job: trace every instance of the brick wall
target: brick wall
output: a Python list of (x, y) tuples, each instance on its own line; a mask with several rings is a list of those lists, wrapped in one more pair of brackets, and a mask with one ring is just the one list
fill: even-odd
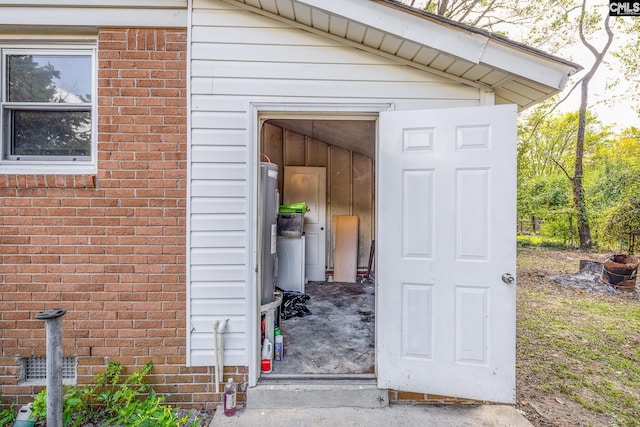
[(409, 392), (393, 390), (388, 390), (388, 396), (389, 402), (393, 404), (420, 405), (424, 404), (429, 405), (472, 405), (483, 404), (484, 402), (468, 399), (458, 398), (454, 397), (422, 393)]
[[(45, 356), (44, 322), (34, 318), (43, 309), (62, 307), (68, 311), (63, 320), (63, 356), (78, 356), (79, 383), (87, 383), (111, 361), (119, 361), (134, 370), (151, 360), (154, 364), (150, 381), (158, 393), (168, 393), (167, 402), (179, 402), (183, 406), (219, 401), (219, 396), (213, 396), (213, 371), (208, 368), (185, 368), (186, 296), (185, 274), (186, 172), (186, 29), (160, 29), (110, 28), (99, 31), (98, 48), (98, 171), (96, 175), (0, 175), (0, 389), (5, 399), (25, 404), (41, 387), (18, 385), (18, 356)], [(237, 382), (246, 380), (246, 369), (229, 368)]]

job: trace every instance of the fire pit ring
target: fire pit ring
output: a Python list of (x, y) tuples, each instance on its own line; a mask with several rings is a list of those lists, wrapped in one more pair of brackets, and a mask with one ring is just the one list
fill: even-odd
[(629, 255), (613, 255), (607, 258), (604, 263), (601, 279), (603, 282), (610, 285), (616, 289), (627, 292), (631, 292), (635, 291), (637, 273), (639, 262), (637, 258)]

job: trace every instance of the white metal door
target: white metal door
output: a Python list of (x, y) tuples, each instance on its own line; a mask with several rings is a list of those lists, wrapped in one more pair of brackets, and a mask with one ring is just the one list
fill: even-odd
[(326, 251), (326, 167), (310, 167), (284, 166), (283, 200), (285, 204), (301, 202), (305, 202), (309, 210), (305, 215), (304, 219), (305, 245), (306, 249), (305, 256), (305, 272), (308, 280), (319, 281), (325, 281)]
[(381, 113), (379, 122), (378, 235), (376, 243), (378, 296), (376, 313), (378, 378), (380, 387), (497, 402), (513, 403), (515, 399), (515, 282), (509, 278), (515, 276), (516, 188), (516, 107), (511, 105), (485, 107)]

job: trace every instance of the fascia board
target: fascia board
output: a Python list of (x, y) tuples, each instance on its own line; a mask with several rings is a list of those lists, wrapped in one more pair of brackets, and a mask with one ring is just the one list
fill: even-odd
[(579, 70), (569, 65), (552, 61), (548, 59), (521, 51), (515, 49), (492, 40), (489, 41), (481, 57), (481, 62), (488, 66), (500, 69), (509, 73), (518, 75), (558, 90), (562, 90), (566, 84), (570, 76), (574, 74)]

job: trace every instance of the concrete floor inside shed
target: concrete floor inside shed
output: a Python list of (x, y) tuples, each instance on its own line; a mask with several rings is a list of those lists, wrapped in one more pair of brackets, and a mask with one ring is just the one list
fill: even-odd
[(282, 361), (273, 361), (272, 374), (262, 374), (266, 380), (271, 375), (306, 375), (373, 374), (375, 369), (375, 284), (365, 281), (361, 283), (319, 282), (308, 282), (304, 293), (310, 297), (305, 306), (311, 311), (311, 315), (280, 320), (280, 327), (284, 340), (284, 356)]

